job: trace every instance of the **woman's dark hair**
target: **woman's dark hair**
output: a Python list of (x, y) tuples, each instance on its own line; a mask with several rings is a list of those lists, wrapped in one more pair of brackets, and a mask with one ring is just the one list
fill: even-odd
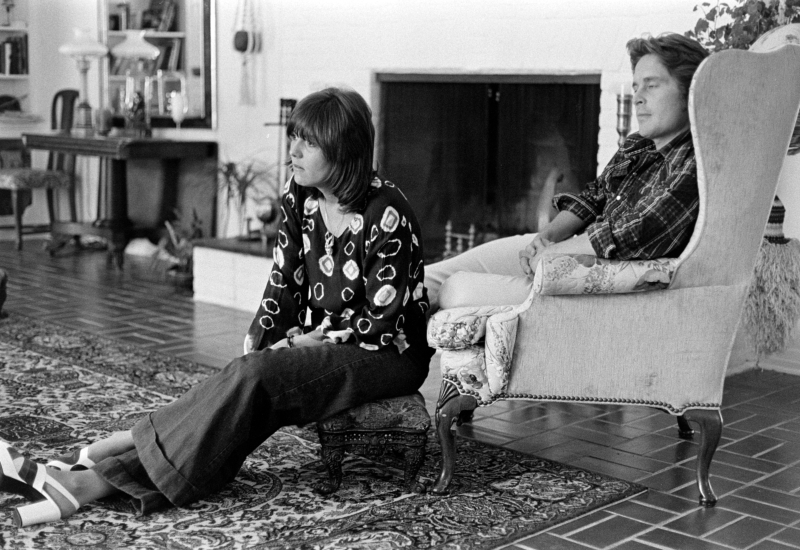
[(635, 38), (628, 41), (626, 45), (630, 58), (633, 71), (640, 59), (646, 55), (652, 54), (657, 56), (668, 71), (678, 82), (684, 98), (688, 99), (688, 93), (692, 78), (700, 64), (710, 53), (695, 40), (676, 33), (665, 33), (655, 37), (649, 36), (642, 38)]
[(363, 210), (373, 176), (373, 153), (375, 132), (370, 108), (362, 97), (353, 90), (328, 88), (308, 95), (301, 100), (294, 109), (287, 125), (287, 136), (295, 135), (320, 147), (326, 159), (332, 166), (329, 182), (331, 190), (338, 200), (342, 210), (350, 212)]

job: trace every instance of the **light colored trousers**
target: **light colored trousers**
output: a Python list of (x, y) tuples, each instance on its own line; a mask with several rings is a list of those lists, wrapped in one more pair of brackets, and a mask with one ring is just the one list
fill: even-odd
[(536, 234), (532, 233), (494, 240), (480, 245), (458, 255), (427, 266), (425, 270), (425, 284), (431, 304), (431, 311), (456, 307), (488, 305), (514, 305), (523, 302), (530, 293), (532, 282), (523, 272), (519, 260), (519, 253), (532, 241)]

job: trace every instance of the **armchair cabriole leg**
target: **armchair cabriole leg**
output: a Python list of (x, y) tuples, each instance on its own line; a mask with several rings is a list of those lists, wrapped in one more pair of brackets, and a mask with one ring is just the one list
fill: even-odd
[(455, 436), (451, 429), (454, 423), (461, 424), (461, 418), (462, 412), (470, 412), (477, 408), (477, 400), (473, 397), (460, 394), (453, 384), (445, 380), (441, 387), (435, 415), (437, 434), (442, 450), (442, 462), (440, 474), (434, 485), (432, 492), (439, 495), (448, 493), (455, 466)]
[(689, 423), (684, 416), (678, 416), (677, 420), (679, 431), (679, 437), (683, 439), (691, 439), (694, 433), (694, 431), (691, 427)]
[(716, 504), (717, 500), (709, 481), (709, 468), (714, 454), (721, 437), (723, 421), (719, 410), (703, 410), (697, 409), (685, 411), (684, 415), (686, 419), (698, 423), (701, 431), (701, 439), (697, 457), (697, 483), (700, 494), (699, 504), (704, 507), (712, 507)]

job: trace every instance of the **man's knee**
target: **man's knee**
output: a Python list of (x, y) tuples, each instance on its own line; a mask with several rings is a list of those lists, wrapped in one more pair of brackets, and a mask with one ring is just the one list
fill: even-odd
[(439, 295), (439, 304), (442, 309), (460, 307), (494, 305), (516, 305), (522, 303), (530, 294), (532, 283), (527, 277), (516, 277), (504, 275), (481, 273), (459, 272), (454, 274), (443, 283)]

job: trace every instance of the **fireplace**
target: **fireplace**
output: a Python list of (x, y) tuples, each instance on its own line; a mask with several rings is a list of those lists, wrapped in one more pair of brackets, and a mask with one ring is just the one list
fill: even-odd
[(554, 192), (577, 190), (596, 176), (600, 102), (600, 75), (480, 75), (378, 74), (379, 172), (399, 185), (410, 201), (422, 226), (427, 258), (434, 259), (440, 255), (444, 246), (444, 228), (449, 219), (455, 231), (465, 232), (470, 224), (475, 224), (479, 242), (502, 236), (536, 231), (554, 212), (547, 199)]

